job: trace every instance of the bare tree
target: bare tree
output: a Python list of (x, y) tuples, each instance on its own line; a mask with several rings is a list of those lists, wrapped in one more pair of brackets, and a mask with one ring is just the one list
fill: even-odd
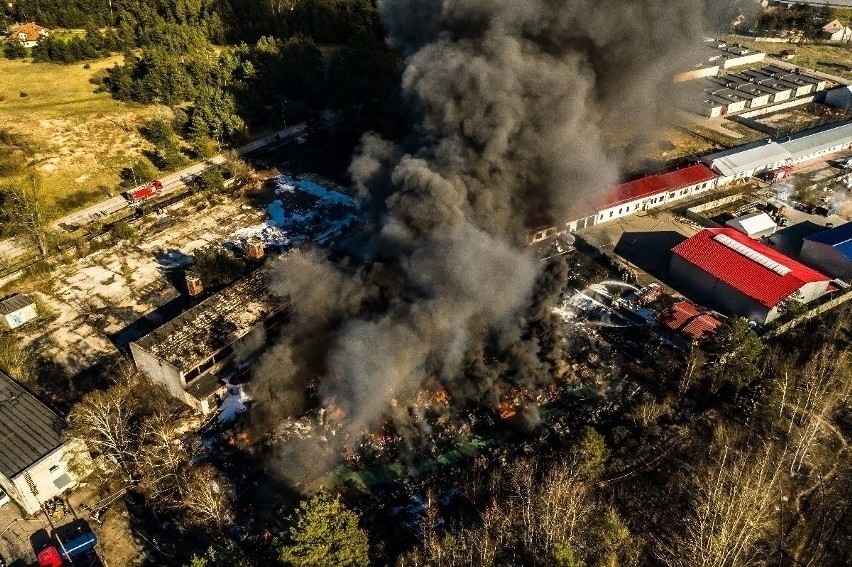
[(782, 458), (768, 447), (756, 455), (740, 453), (726, 446), (699, 483), (698, 492), (690, 514), (684, 519), (682, 531), (662, 548), (660, 555), (666, 563), (675, 567), (732, 567), (764, 565), (766, 557), (760, 544), (769, 540), (776, 516), (775, 504), (778, 496), (777, 487), (782, 478)]
[(50, 211), (46, 200), (44, 196), (40, 179), (37, 175), (33, 174), (28, 178), (26, 184), (5, 188), (6, 199), (4, 203), (5, 215), (14, 228), (37, 246), (40, 255), (45, 256), (47, 252), (47, 236)]
[(847, 400), (852, 389), (852, 373), (849, 366), (849, 356), (847, 352), (838, 350), (832, 346), (826, 346), (817, 352), (796, 376), (791, 387), (786, 371), (778, 415), (787, 422), (787, 435), (790, 451), (790, 473), (799, 473), (811, 455), (816, 443), (826, 432), (830, 425), (831, 416), (837, 406)]

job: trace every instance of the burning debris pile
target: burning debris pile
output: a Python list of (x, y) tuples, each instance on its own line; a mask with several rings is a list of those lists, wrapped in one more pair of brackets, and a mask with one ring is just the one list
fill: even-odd
[(357, 201), (329, 182), (310, 177), (296, 178), (281, 174), (275, 182), (274, 194), (277, 198), (268, 207), (268, 218), (258, 225), (239, 229), (230, 236), (232, 244), (244, 250), (248, 241), (261, 241), (265, 248), (280, 251), (296, 248), (308, 242), (315, 242), (322, 245), (341, 235), (346, 228), (357, 219)]
[[(316, 251), (282, 259), (274, 268), (277, 292), (293, 298), (292, 330), (260, 359), (254, 371), (252, 425), (262, 432), (272, 431), (284, 415), (300, 415), (315, 406), (340, 408), (343, 416), (335, 439), (360, 439), (364, 431), (381, 432), (367, 441), (421, 450), (421, 439), (435, 433), (433, 418), (408, 409), (425, 382), (435, 380), (451, 397), (449, 422), (460, 423), (467, 408), (499, 408), (504, 399), (523, 399), (516, 414), (530, 426), (537, 422), (537, 392), (547, 388), (566, 363), (565, 344), (554, 330), (553, 306), (569, 274), (561, 256), (541, 264), (525, 246), (526, 226), (534, 221), (556, 222), (585, 207), (583, 201), (616, 182), (620, 158), (654, 132), (667, 111), (658, 101), (669, 99), (672, 74), (690, 59), (690, 49), (699, 44), (702, 30), (697, 0), (644, 0), (640, 2), (571, 0), (538, 0), (521, 4), (492, 1), (380, 0), (379, 7), (393, 45), (405, 54), (402, 90), (419, 118), (412, 134), (401, 145), (367, 134), (349, 169), (376, 230), (345, 249), (356, 251), (356, 257), (334, 262)], [(278, 443), (275, 455), (291, 479), (315, 478), (339, 459), (344, 442), (329, 450), (302, 441)], [(293, 193), (314, 197), (311, 185)], [(332, 203), (346, 212), (348, 203)], [(315, 395), (304, 394), (315, 383)]]

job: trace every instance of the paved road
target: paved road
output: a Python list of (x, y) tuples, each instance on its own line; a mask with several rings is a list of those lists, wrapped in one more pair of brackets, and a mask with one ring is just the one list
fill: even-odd
[[(72, 213), (55, 221), (52, 226), (59, 229), (61, 225), (70, 226), (83, 226), (110, 216), (131, 205), (124, 197), (119, 195), (93, 205), (83, 210)], [(222, 153), (212, 158), (179, 171), (160, 178), (163, 185), (161, 196), (185, 187), (186, 183), (212, 165), (220, 165), (225, 162), (225, 157)], [(239, 155), (244, 156), (258, 150), (274, 144), (278, 144), (294, 140), (303, 135), (307, 129), (307, 123), (301, 123), (250, 143), (235, 150)], [(10, 262), (33, 249), (29, 243), (16, 238), (0, 241), (0, 268), (4, 262)], [(327, 124), (337, 120), (337, 115), (331, 115), (325, 119)]]

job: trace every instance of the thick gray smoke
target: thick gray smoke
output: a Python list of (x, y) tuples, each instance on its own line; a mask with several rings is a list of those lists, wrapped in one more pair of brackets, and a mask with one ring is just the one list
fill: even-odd
[[(530, 224), (554, 224), (586, 211), (602, 190), (617, 181), (622, 157), (657, 131), (670, 111), (672, 74), (686, 67), (701, 38), (702, 2), (695, 0), (379, 0), (379, 6), (392, 44), (405, 55), (402, 89), (419, 119), (410, 140), (398, 146), (372, 135), (366, 135), (350, 170), (357, 188), (383, 210), (375, 237), (378, 260), (366, 267), (338, 266), (313, 253), (285, 259), (275, 268), (279, 291), (293, 297), (294, 318), (291, 336), (267, 352), (257, 369), (254, 392), (262, 422), (302, 409), (304, 388), (315, 383), (321, 403), (341, 407), (350, 432), (377, 425), (394, 398), (404, 398), (429, 379), (439, 379), (456, 397), (496, 403), (503, 383), (519, 384), (546, 381), (549, 368), (547, 338), (529, 331), (530, 319), (546, 320), (546, 290), (558, 290), (558, 270), (545, 273), (522, 245)], [(322, 452), (299, 448), (300, 456)], [(327, 459), (316, 457), (317, 467), (327, 466)], [(306, 474), (286, 466), (302, 481)], [(303, 457), (297, 467), (310, 467)]]

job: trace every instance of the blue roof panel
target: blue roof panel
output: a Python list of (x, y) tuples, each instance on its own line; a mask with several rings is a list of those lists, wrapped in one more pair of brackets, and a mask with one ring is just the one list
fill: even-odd
[(806, 238), (808, 240), (829, 245), (848, 258), (852, 259), (852, 221), (837, 227), (820, 232)]

